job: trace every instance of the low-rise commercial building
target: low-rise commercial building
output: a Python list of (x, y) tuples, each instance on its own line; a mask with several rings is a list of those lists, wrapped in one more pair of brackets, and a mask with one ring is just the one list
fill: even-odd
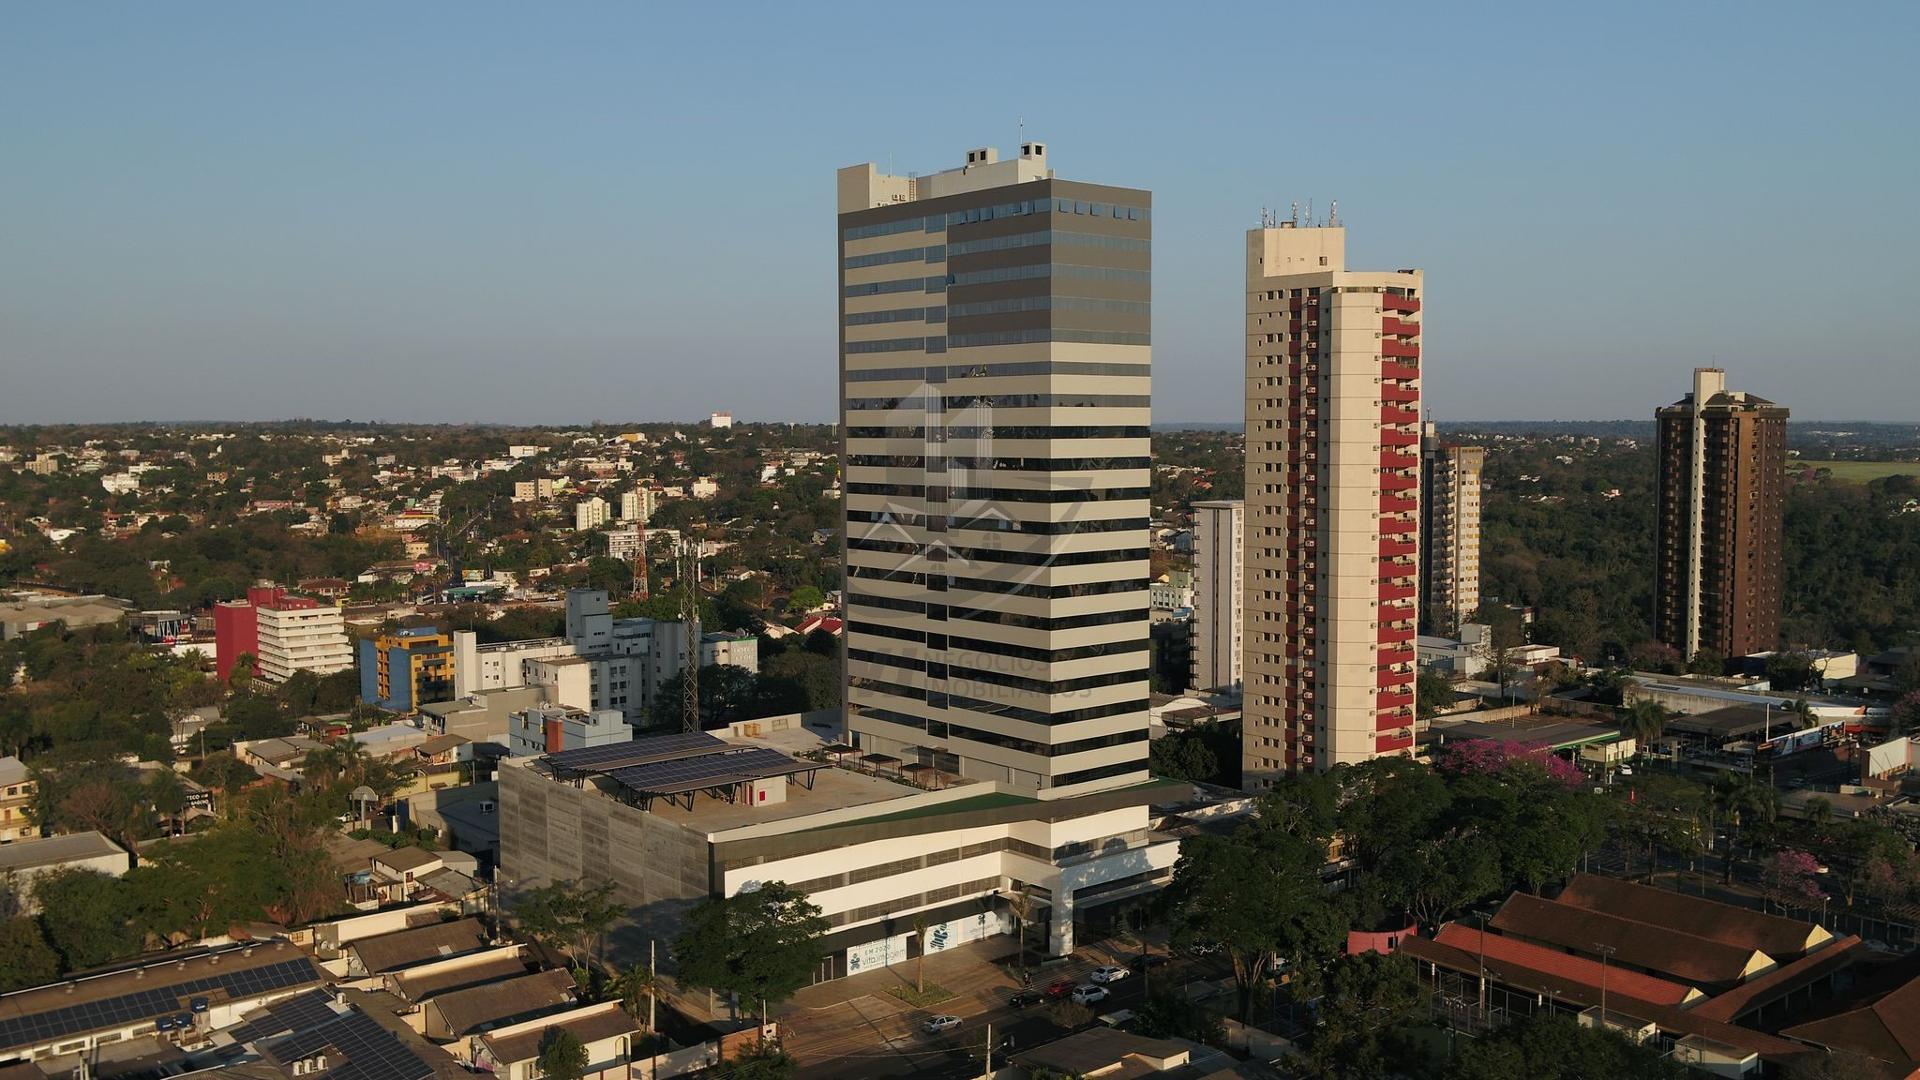
[(141, 962), (0, 996), (0, 1063), (30, 1061), (50, 1066), (72, 1059), (70, 1068), (82, 1068), (82, 1058), (105, 1045), (154, 1035), (175, 1043), (204, 1037), (207, 1032), (237, 1023), (246, 1012), (321, 986), (327, 977), (308, 955), (288, 943), (278, 942), (254, 945), (233, 945), (148, 958)]
[(1446, 923), (1434, 937), (1407, 936), (1399, 944), (1446, 1007), (1519, 1017), (1545, 1012), (1576, 1013), (1581, 1023), (1672, 1043), (1676, 1059), (1718, 1076), (1757, 1076), (1810, 1055), (1810, 1046), (1780, 1028), (1852, 980), (1846, 973), (1865, 951), (1858, 936), (1837, 937), (1816, 924), (1775, 916), (1654, 887), (1579, 873), (1555, 900), (1515, 892), (1485, 928)]
[[(589, 747), (598, 747), (627, 742), (632, 738), (633, 730), (618, 709), (589, 711), (562, 705), (541, 705), (513, 714), (509, 719), (509, 752), (516, 756), (539, 755)], [(575, 670), (583, 669), (586, 662), (575, 659), (571, 664)]]
[(19, 839), (0, 847), (0, 881), (10, 881), (26, 914), (36, 913), (40, 907), (33, 891), (36, 880), (45, 875), (64, 870), (91, 870), (115, 877), (124, 876), (132, 862), (127, 851), (98, 832), (88, 831), (43, 838)]
[(102, 595), (72, 596), (41, 594), (26, 594), (0, 603), (0, 640), (10, 640), (57, 622), (71, 629), (113, 624), (131, 613), (133, 604)]
[[(1170, 877), (1178, 842), (1151, 830), (1151, 803), (1172, 789), (1153, 782), (1046, 800), (878, 753), (865, 754), (794, 731), (778, 733), (781, 745), (806, 751), (797, 758), (766, 741), (698, 733), (643, 737), (618, 746), (503, 761), (499, 772), (502, 885), (510, 889), (558, 879), (610, 881), (647, 936), (671, 939), (687, 909), (704, 897), (732, 895), (767, 881), (786, 881), (819, 905), (830, 925), (818, 978), (835, 978), (990, 935), (1024, 933), (1056, 955), (1072, 951), (1076, 925), (1094, 908), (1158, 890)], [(911, 929), (914, 915), (926, 916), (924, 937)]]

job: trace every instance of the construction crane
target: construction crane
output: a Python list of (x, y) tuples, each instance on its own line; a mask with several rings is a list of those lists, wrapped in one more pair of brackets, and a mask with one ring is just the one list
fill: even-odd
[(698, 606), (698, 582), (699, 566), (697, 541), (683, 536), (680, 543), (678, 567), (681, 615), (685, 634), (685, 654), (682, 678), (683, 710), (683, 730), (692, 733), (702, 731), (698, 685), (701, 656), (701, 634)]

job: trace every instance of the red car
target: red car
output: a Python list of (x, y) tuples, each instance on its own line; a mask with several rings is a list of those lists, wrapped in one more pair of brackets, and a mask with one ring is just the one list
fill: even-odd
[(1046, 997), (1054, 1000), (1063, 999), (1069, 996), (1078, 984), (1074, 979), (1062, 979), (1052, 983), (1045, 988)]

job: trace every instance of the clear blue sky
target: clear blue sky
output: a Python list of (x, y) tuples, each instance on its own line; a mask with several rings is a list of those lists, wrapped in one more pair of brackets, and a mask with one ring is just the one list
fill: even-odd
[(953, 166), (967, 147), (1044, 137), (1061, 176), (1154, 189), (1156, 419), (1235, 420), (1240, 414), (1242, 233), (1266, 205), (1339, 199), (1355, 266), (1427, 270), (1427, 397), (1437, 419), (1642, 417), (1685, 391), (1694, 364), (1726, 365), (1734, 386), (1783, 401), (1801, 418), (1920, 420), (1920, 147), (1911, 82), (1920, 4), (1656, 4), (904, 4), (56, 3), (9, 4), (0, 31), (0, 422), (277, 417), (538, 422), (689, 418), (727, 407), (744, 419), (829, 419), (834, 412), (833, 169), (866, 160), (924, 172)]

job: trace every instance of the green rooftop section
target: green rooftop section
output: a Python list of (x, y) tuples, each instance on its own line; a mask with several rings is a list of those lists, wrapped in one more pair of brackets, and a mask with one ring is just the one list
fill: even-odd
[(806, 831), (817, 831), (853, 825), (863, 825), (998, 808), (1010, 806), (1032, 804), (1038, 800), (1009, 793), (989, 793), (945, 802), (933, 803), (907, 810), (838, 822)]
[[(805, 831), (817, 831), (853, 825), (864, 825), (1016, 806), (1038, 804), (1040, 800), (1014, 794), (996, 792), (925, 805), (911, 809), (822, 825)], [(1154, 778), (1144, 782), (1115, 790), (1141, 791), (1167, 788), (1190, 787), (1190, 782), (1161, 778)]]

